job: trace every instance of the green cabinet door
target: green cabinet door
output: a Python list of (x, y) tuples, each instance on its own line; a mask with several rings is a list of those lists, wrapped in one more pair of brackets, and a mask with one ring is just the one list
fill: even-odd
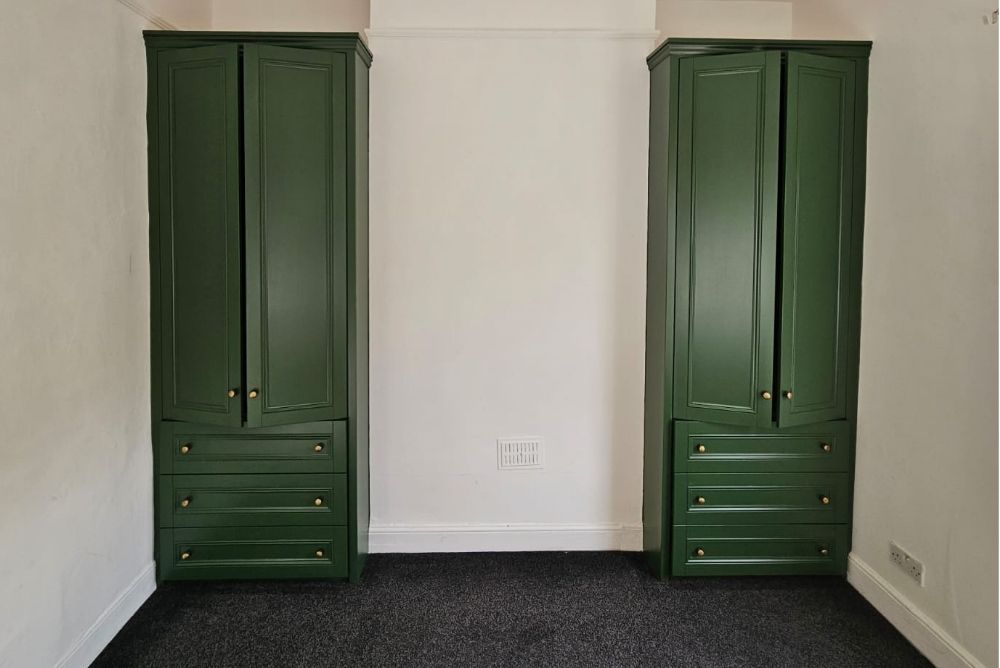
[(250, 44), (244, 45), (245, 138), (247, 426), (266, 426), (347, 418), (346, 301), (346, 65), (344, 53)]
[(158, 56), (156, 101), (158, 180), (155, 185), (159, 207), (159, 254), (160, 258), (161, 386), (163, 418), (239, 427), (242, 419), (242, 353), (240, 251), (239, 81), (237, 48), (234, 44), (165, 51)]
[(680, 61), (678, 140), (675, 356), (674, 397), (676, 417), (727, 424), (768, 426), (772, 421), (774, 384), (773, 355), (780, 101), (780, 52), (755, 52), (744, 54), (684, 58)]
[(799, 425), (846, 417), (852, 190), (854, 130), (854, 61), (792, 52), (788, 56), (781, 280), (780, 341), (780, 389), (778, 418), (780, 426)]

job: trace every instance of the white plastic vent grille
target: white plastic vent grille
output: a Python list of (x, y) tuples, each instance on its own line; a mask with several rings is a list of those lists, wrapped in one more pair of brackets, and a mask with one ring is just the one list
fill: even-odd
[(497, 440), (498, 452), (498, 466), (499, 470), (522, 469), (539, 469), (544, 467), (544, 453), (543, 440), (539, 438), (502, 438)]

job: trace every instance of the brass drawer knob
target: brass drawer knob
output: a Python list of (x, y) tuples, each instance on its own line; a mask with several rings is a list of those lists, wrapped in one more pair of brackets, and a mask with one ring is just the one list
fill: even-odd
[(765, 391), (761, 392), (761, 397), (765, 400), (771, 400), (772, 398), (772, 394), (768, 391)]
[(232, 389), (228, 390), (227, 395), (230, 398), (234, 398), (238, 395), (238, 390), (236, 389)]
[(824, 505), (829, 505), (831, 501), (830, 497), (826, 496), (827, 495), (823, 495), (821, 496), (820, 497), (820, 502)]
[(707, 447), (703, 444), (698, 444), (696, 447), (697, 452), (701, 453), (705, 453), (707, 451)]
[(784, 393), (784, 397), (789, 400), (793, 399), (793, 395), (792, 391), (785, 391)]
[(700, 557), (701, 557), (705, 556), (705, 552), (704, 549), (699, 547), (695, 551), (695, 556)]
[(832, 445), (829, 443), (822, 443), (821, 446), (822, 450), (828, 453), (832, 451)]
[(190, 496), (185, 498), (180, 501), (180, 505), (182, 508), (186, 508), (190, 506), (192, 500)]
[(323, 558), (325, 554), (325, 552), (321, 549), (315, 551), (315, 556), (318, 558)]
[(703, 505), (707, 502), (706, 501), (705, 497), (701, 496), (697, 496), (695, 499), (695, 503), (699, 505)]
[(253, 389), (248, 392), (248, 398), (253, 399), (257, 398), (259, 394), (259, 392), (257, 389)]
[(180, 454), (185, 455), (189, 453), (191, 449), (191, 445), (189, 444), (182, 444), (179, 449), (180, 453)]
[(323, 501), (322, 497), (316, 497), (313, 502), (315, 506), (319, 507), (323, 505), (324, 501)]
[(825, 547), (821, 547), (819, 550), (820, 555), (825, 557), (829, 555), (829, 549)]
[(190, 559), (191, 555), (192, 554), (188, 551), (182, 551), (180, 555), (180, 559), (185, 561)]
[(323, 443), (316, 443), (313, 448), (315, 453), (316, 452), (318, 453), (323, 451), (324, 447)]

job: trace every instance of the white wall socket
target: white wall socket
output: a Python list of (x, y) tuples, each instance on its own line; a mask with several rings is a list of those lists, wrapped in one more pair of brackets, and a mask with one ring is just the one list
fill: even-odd
[(922, 563), (914, 558), (908, 553), (892, 541), (890, 541), (890, 545), (889, 554), (890, 560), (898, 566), (922, 587), (924, 570)]

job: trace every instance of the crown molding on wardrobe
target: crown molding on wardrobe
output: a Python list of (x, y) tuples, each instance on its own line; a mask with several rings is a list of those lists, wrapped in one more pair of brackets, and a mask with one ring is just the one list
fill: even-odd
[(592, 551), (597, 550), (642, 551), (642, 526), (638, 524), (605, 523), (591, 524), (528, 523), (491, 524), (487, 523), (415, 524), (373, 524), (369, 528), (370, 552), (375, 553), (467, 552), (508, 551)]
[(414, 38), (437, 39), (528, 39), (532, 38), (553, 39), (629, 40), (655, 40), (659, 35), (658, 31), (641, 31), (586, 29), (551, 29), (545, 28), (531, 29), (495, 28), (460, 29), (414, 28), (395, 29), (391, 28), (375, 28), (364, 31), (368, 38)]
[(848, 582), (909, 641), (938, 668), (985, 668), (984, 664), (971, 654), (962, 644), (922, 611), (915, 604), (854, 552), (849, 555), (847, 575)]
[(178, 27), (153, 12), (147, 7), (141, 3), (134, 0), (116, 0), (117, 2), (136, 14), (146, 19), (156, 27), (162, 30), (178, 30)]

